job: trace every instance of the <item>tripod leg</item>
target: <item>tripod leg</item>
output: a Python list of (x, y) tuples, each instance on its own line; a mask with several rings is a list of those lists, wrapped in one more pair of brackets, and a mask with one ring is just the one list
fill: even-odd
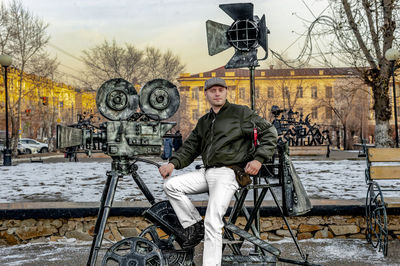
[(107, 181), (104, 188), (97, 218), (94, 231), (94, 236), (89, 256), (87, 266), (94, 266), (96, 262), (103, 238), (106, 224), (112, 204), (114, 197), (119, 177), (117, 173), (113, 171), (107, 173)]

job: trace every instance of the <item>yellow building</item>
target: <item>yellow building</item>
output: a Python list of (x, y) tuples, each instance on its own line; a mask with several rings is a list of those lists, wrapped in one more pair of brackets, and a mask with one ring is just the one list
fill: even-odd
[[(321, 125), (322, 129), (329, 129), (333, 135), (340, 131), (341, 123), (334, 113), (335, 108), (345, 111), (344, 100), (340, 98), (345, 96), (343, 91), (347, 91), (351, 88), (363, 89), (362, 91), (368, 91), (367, 87), (359, 80), (355, 69), (349, 68), (316, 68), (294, 69), (271, 69), (256, 69), (255, 74), (255, 108), (260, 115), (271, 121), (273, 117), (270, 112), (272, 106), (275, 105), (287, 110), (291, 109), (303, 115), (303, 119), (309, 114), (312, 122)], [(228, 102), (250, 106), (250, 90), (249, 71), (245, 69), (227, 69), (221, 67), (210, 71), (196, 74), (183, 73), (178, 80), (180, 85), (179, 89), (181, 97), (180, 120), (186, 117), (187, 127), (179, 128), (185, 133), (191, 129), (199, 118), (208, 111), (210, 107), (205, 101), (203, 89), (205, 80), (214, 77), (224, 78), (228, 86)], [(354, 111), (354, 103), (346, 108), (358, 114), (357, 120), (365, 123), (358, 123), (359, 130), (365, 139), (368, 134), (368, 114), (370, 114), (370, 100), (367, 96), (357, 101), (357, 106), (363, 110)]]
[[(96, 112), (95, 96), (95, 92), (91, 91), (78, 89), (63, 83), (59, 83), (46, 78), (33, 75), (23, 74), (22, 88), (20, 93), (19, 73), (18, 69), (10, 68), (8, 72), (9, 116), (9, 130), (19, 130), (19, 137), (28, 137), (41, 139), (54, 137), (55, 131), (55, 126), (57, 123), (70, 124), (77, 122), (77, 114), (90, 113)], [(5, 130), (5, 101), (4, 76), (0, 76), (0, 130)], [(18, 107), (18, 100), (20, 99), (21, 120), (19, 125), (17, 125)]]

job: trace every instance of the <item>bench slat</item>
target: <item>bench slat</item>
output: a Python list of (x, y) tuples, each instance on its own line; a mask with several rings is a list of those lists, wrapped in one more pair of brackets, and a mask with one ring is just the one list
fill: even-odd
[(370, 178), (374, 180), (389, 179), (400, 179), (400, 166), (371, 166), (370, 169)]
[(384, 199), (386, 207), (389, 208), (399, 208), (400, 206), (400, 198), (386, 198)]
[(400, 148), (369, 148), (368, 151), (368, 160), (371, 162), (400, 162)]

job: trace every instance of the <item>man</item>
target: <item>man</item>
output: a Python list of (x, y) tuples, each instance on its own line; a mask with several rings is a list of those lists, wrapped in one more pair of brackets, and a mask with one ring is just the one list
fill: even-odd
[[(197, 245), (204, 238), (203, 265), (210, 266), (221, 265), (222, 253), (222, 239), (223, 217), (235, 192), (239, 186), (231, 166), (244, 168), (245, 172), (250, 175), (256, 175), (261, 167), (263, 162), (271, 158), (275, 150), (277, 139), (277, 133), (275, 127), (257, 115), (246, 106), (231, 104), (227, 101), (227, 87), (225, 81), (219, 78), (211, 78), (205, 82), (204, 91), (205, 96), (211, 107), (210, 111), (199, 120), (195, 128), (179, 150), (170, 158), (169, 163), (159, 168), (160, 174), (166, 179), (164, 183), (164, 190), (180, 222), (185, 230), (186, 241), (182, 245), (184, 249)], [(187, 194), (195, 194), (209, 192), (209, 199), (203, 226), (202, 218), (187, 196)], [(204, 167), (198, 171), (177, 176), (171, 177), (173, 170), (187, 167), (198, 155), (202, 156)], [(258, 140), (254, 140), (254, 133), (257, 129)], [(258, 141), (257, 147), (253, 144)]]

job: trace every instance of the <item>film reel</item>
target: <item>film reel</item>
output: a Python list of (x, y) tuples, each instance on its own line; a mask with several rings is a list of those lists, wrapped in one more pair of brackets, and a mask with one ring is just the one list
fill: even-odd
[(138, 96), (136, 91), (132, 84), (125, 80), (121, 78), (117, 78), (106, 81), (98, 90), (96, 97), (96, 104), (99, 111), (103, 116), (110, 120), (116, 121), (117, 120), (126, 120), (130, 118), (136, 111), (138, 107)]
[(158, 116), (162, 120), (169, 118), (177, 111), (179, 107), (180, 101), (179, 93), (175, 85), (168, 81), (163, 79), (154, 79), (154, 80), (147, 82), (141, 90), (139, 100), (140, 109), (145, 113), (149, 115), (153, 115)]

